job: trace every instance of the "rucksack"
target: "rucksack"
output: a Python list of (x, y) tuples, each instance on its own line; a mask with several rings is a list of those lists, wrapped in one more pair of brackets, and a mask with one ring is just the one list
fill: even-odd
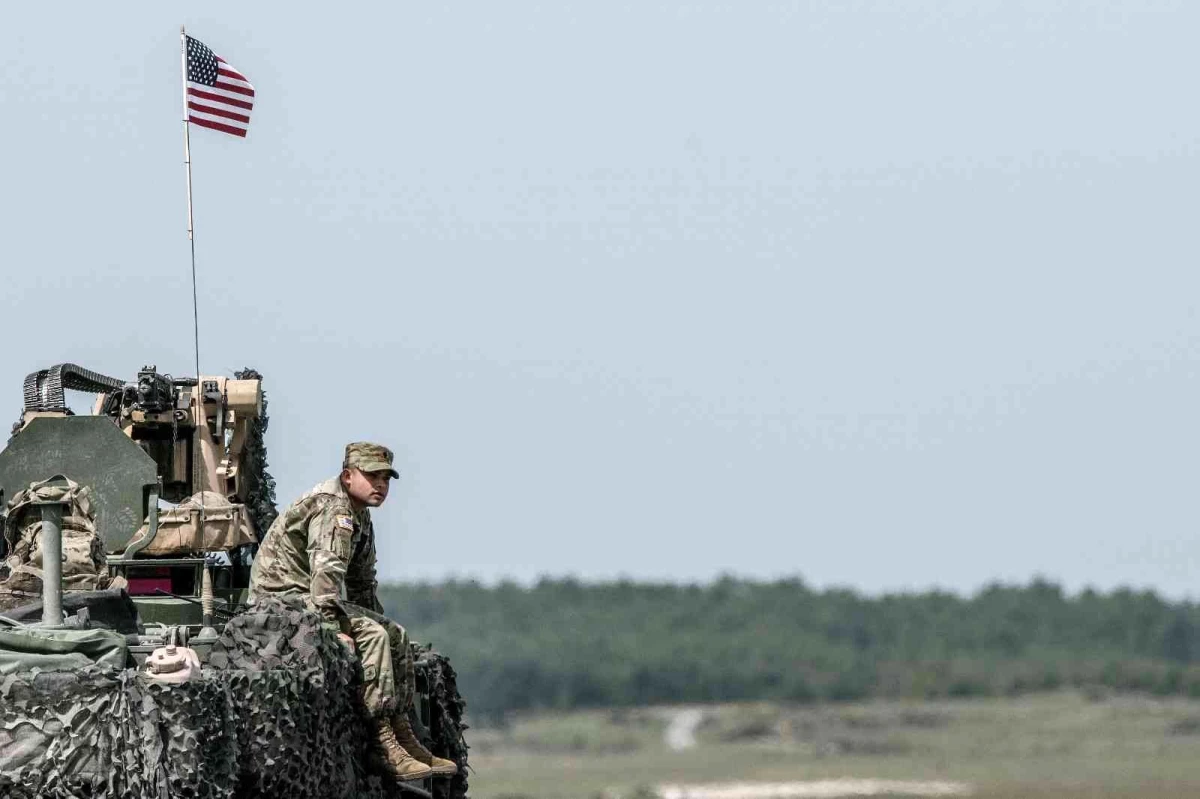
[(7, 575), (0, 583), (0, 607), (13, 607), (40, 599), (42, 591), (43, 561), (41, 503), (59, 502), (65, 505), (62, 521), (63, 590), (94, 590), (108, 588), (110, 581), (104, 545), (95, 528), (95, 514), (91, 500), (91, 489), (57, 475), (47, 480), (34, 483), (16, 494), (8, 504), (3, 533), (8, 554), (4, 562)]

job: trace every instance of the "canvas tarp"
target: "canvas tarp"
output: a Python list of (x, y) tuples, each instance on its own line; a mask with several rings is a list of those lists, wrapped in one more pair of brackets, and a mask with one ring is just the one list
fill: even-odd
[(125, 668), (129, 654), (125, 636), (111, 630), (99, 629), (44, 629), (32, 627), (0, 628), (0, 676), (37, 669), (44, 671), (55, 671), (80, 669), (93, 664), (110, 665), (116, 668)]

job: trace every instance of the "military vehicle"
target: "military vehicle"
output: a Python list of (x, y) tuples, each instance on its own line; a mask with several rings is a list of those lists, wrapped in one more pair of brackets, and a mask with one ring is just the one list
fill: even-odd
[[(258, 543), (277, 514), (264, 439), (269, 420), (261, 375), (250, 368), (228, 377), (171, 377), (148, 365), (130, 383), (63, 363), (31, 374), (24, 381), (24, 409), (0, 458), (0, 507), (4, 508), (0, 574), (0, 795), (8, 797), (142, 796), (332, 797), (410, 794), (463, 798), (467, 789), (465, 727), (453, 670), (444, 656), (414, 644), (418, 697), (414, 727), (432, 751), (459, 763), (455, 778), (397, 786), (373, 773), (357, 697), (362, 672), (355, 657), (310, 613), (274, 601), (245, 609), (250, 565)], [(92, 393), (91, 413), (77, 416), (67, 405), (66, 391)]]

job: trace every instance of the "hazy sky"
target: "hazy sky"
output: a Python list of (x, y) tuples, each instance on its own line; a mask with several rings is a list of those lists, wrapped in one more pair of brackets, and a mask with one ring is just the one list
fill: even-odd
[(271, 408), (270, 459), (283, 505), (337, 469), (345, 441), (373, 438), (393, 445), (403, 477), (377, 518), (385, 578), (577, 576), (706, 579), (725, 571), (761, 578), (787, 574), (871, 591), (938, 586), (961, 591), (1042, 574), (1069, 587), (1131, 585), (1196, 597), (1192, 568), (1200, 559), (1200, 331), (1197, 223), (1200, 5), (1186, 2), (900, 2), (505, 2), (311, 5), (235, 4), (5, 4), (0, 15), (0, 203), (4, 304), (0, 313), (0, 410), (17, 420), (24, 374), (66, 360), (130, 380), (144, 362), (179, 376), (192, 373), (191, 285), (186, 234), (178, 28), (181, 24), (248, 76), (259, 91), (248, 140), (193, 130), (202, 371), (225, 374), (249, 364), (265, 373)]

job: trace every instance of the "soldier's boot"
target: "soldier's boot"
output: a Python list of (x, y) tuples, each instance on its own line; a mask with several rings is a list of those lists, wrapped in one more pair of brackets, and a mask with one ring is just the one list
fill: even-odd
[(398, 781), (420, 780), (431, 776), (433, 772), (429, 766), (418, 761), (398, 742), (391, 724), (384, 720), (375, 721), (375, 740), (372, 748), (374, 757), (379, 766)]
[(453, 761), (437, 757), (427, 750), (420, 742), (412, 729), (406, 714), (401, 712), (392, 717), (392, 726), (396, 737), (401, 746), (414, 758), (431, 769), (431, 773), (436, 776), (448, 776), (456, 774), (458, 770), (457, 766)]

